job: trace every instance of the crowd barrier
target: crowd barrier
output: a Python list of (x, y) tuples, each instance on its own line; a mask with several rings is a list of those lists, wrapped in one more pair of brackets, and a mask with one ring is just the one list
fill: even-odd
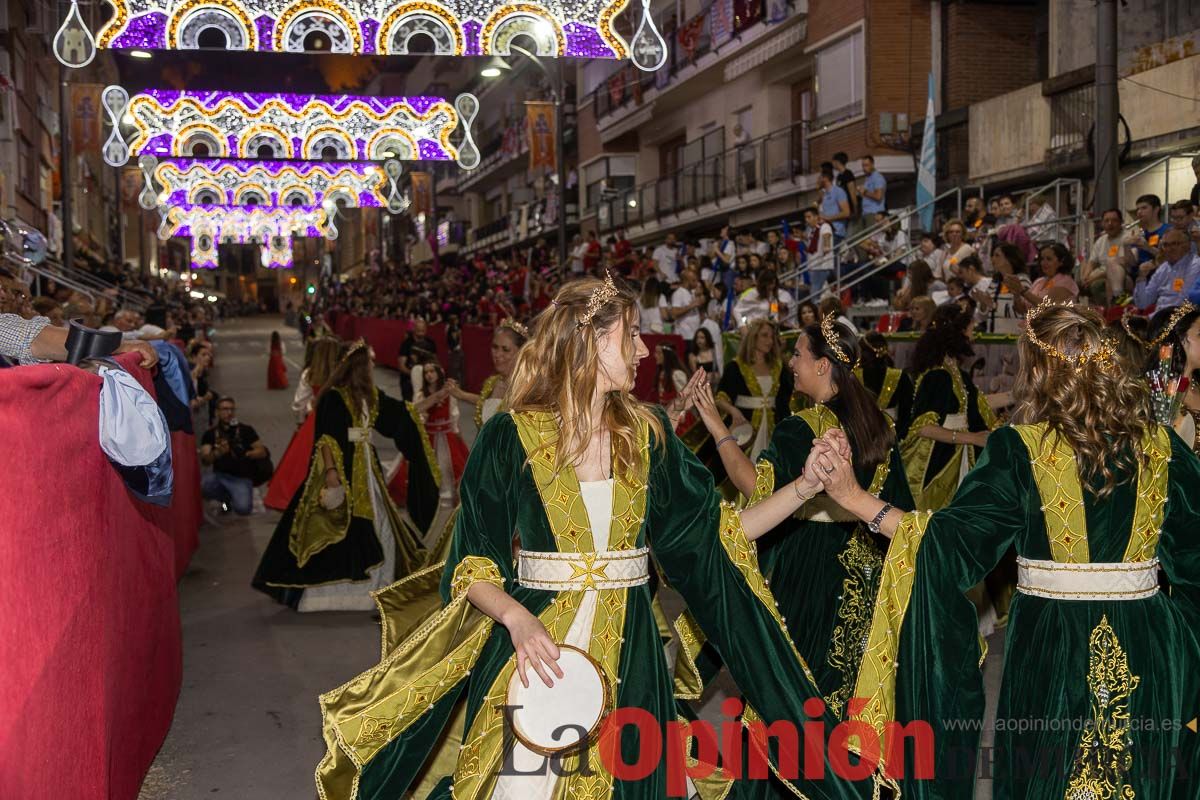
[[(170, 726), (181, 683), (181, 641), (176, 582), (195, 547), (200, 514), (199, 471), (193, 435), (172, 435), (175, 489), (172, 505), (164, 508), (134, 499), (97, 442), (100, 377), (70, 366), (53, 364), (0, 370), (0, 438), (9, 457), (0, 504), (0, 611), (4, 631), (0, 644), (0, 796), (33, 800), (133, 800)], [(137, 366), (137, 354), (120, 356), (121, 364), (152, 392), (149, 374)]]
[[(336, 335), (345, 341), (352, 341), (362, 337), (374, 351), (377, 364), (391, 368), (398, 368), (399, 349), (411, 327), (411, 321), (393, 320), (358, 316), (347, 314), (331, 314), (330, 325)], [(445, 324), (429, 324), (428, 335), (435, 343), (438, 359), (444, 367), (448, 365), (449, 352)]]

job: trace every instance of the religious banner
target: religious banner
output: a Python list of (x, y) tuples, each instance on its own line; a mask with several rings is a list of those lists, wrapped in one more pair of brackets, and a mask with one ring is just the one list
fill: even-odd
[(711, 28), (711, 43), (713, 48), (717, 49), (721, 47), (732, 38), (734, 25), (733, 14), (733, 0), (714, 0), (710, 8)]
[(555, 145), (555, 107), (552, 102), (538, 101), (526, 101), (527, 132), (529, 144), (529, 171), (534, 172), (540, 169), (555, 171), (557, 163), (557, 155)]
[(99, 150), (101, 145), (102, 113), (100, 98), (103, 86), (98, 84), (75, 83), (71, 85), (71, 128), (72, 146), (76, 152)]
[(677, 39), (686, 56), (687, 61), (692, 62), (695, 58), (695, 53), (699, 45), (704, 29), (706, 17), (702, 14), (688, 21), (677, 33)]
[(427, 172), (415, 171), (410, 173), (411, 183), (411, 201), (410, 212), (415, 218), (423, 214), (427, 218), (432, 215), (433, 209), (432, 182), (432, 175)]

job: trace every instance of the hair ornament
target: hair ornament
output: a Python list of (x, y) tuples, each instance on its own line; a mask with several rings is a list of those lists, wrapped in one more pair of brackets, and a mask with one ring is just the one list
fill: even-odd
[(1121, 324), (1127, 335), (1147, 350), (1152, 350), (1156, 347), (1162, 345), (1171, 334), (1182, 318), (1191, 313), (1198, 310), (1198, 307), (1189, 301), (1185, 301), (1173, 311), (1167, 322), (1160, 331), (1159, 335), (1148, 341), (1135, 334), (1129, 325), (1128, 318), (1133, 315), (1133, 306), (1127, 307), (1121, 318)]
[(865, 336), (860, 338), (859, 344), (874, 353), (876, 357), (883, 358), (890, 355), (890, 351), (888, 346), (886, 343), (880, 348), (874, 346)]
[(857, 369), (860, 361), (856, 359), (852, 362), (840, 345), (839, 338), (835, 329), (834, 312), (830, 312), (824, 316), (820, 324), (821, 331), (827, 345), (839, 360), (853, 369)]
[(1057, 307), (1068, 308), (1075, 304), (1069, 302), (1055, 303), (1048, 296), (1043, 298), (1042, 302), (1027, 313), (1026, 320), (1025, 335), (1029, 341), (1046, 355), (1066, 363), (1078, 373), (1090, 362), (1095, 364), (1097, 368), (1106, 371), (1111, 370), (1115, 363), (1116, 350), (1111, 341), (1106, 341), (1094, 348), (1086, 348), (1078, 353), (1070, 355), (1040, 339), (1033, 330), (1035, 319), (1046, 310)]
[(506, 317), (499, 325), (500, 328), (508, 328), (524, 339), (528, 339), (530, 335), (528, 328), (523, 324), (510, 317)]
[(611, 273), (606, 270), (604, 282), (593, 290), (589, 298), (585, 311), (577, 320), (577, 328), (581, 328), (591, 323), (594, 317), (603, 306), (618, 296), (619, 292), (612, 279)]

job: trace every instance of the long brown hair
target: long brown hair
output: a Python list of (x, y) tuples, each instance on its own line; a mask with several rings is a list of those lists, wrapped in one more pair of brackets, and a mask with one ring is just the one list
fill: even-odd
[(343, 345), (340, 340), (330, 337), (322, 337), (312, 342), (310, 362), (308, 366), (308, 380), (310, 385), (316, 387), (323, 387), (327, 385), (343, 351)]
[(764, 327), (771, 330), (773, 337), (773, 347), (765, 356), (765, 362), (773, 367), (782, 361), (782, 342), (777, 328), (768, 318), (759, 318), (750, 322), (739, 344), (737, 359), (748, 366), (753, 365), (757, 346), (757, 339), (760, 332)]
[[(1094, 481), (1104, 480), (1095, 496), (1107, 498), (1119, 484), (1135, 480), (1137, 468), (1144, 458), (1144, 442), (1154, 427), (1148, 385), (1118, 365), (1089, 360), (1081, 368), (1046, 353), (1023, 335), (1018, 346), (1020, 362), (1012, 392), (1016, 406), (1011, 419), (1019, 423), (1046, 422), (1051, 433), (1060, 437), (1075, 453), (1079, 476), (1089, 492)], [(1038, 339), (1067, 356), (1096, 351), (1107, 343), (1101, 318), (1093, 312), (1065, 306), (1054, 306), (1037, 313), (1028, 325)]]
[(351, 416), (356, 420), (364, 405), (369, 409), (373, 409), (377, 401), (376, 391), (371, 368), (371, 354), (368, 346), (360, 341), (349, 346), (330, 376), (328, 383), (322, 386), (318, 400), (331, 390), (344, 389), (348, 392), (352, 405), (350, 409)]
[[(547, 446), (557, 444), (555, 469), (559, 472), (581, 460), (593, 429), (602, 424), (612, 435), (613, 473), (633, 477), (640, 459), (638, 434), (641, 424), (648, 424), (659, 446), (665, 443), (664, 431), (658, 416), (626, 390), (608, 392), (601, 420), (592, 419), (591, 404), (598, 382), (599, 338), (617, 326), (627, 330), (638, 322), (637, 297), (625, 284), (619, 284), (616, 296), (599, 306), (587, 324), (579, 324), (587, 312), (593, 293), (605, 284), (599, 279), (587, 277), (562, 285), (551, 306), (538, 316), (531, 337), (519, 353), (510, 381), (507, 403), (514, 412), (535, 411), (556, 413), (559, 424), (559, 441), (544, 443), (528, 455), (530, 459)], [(632, 385), (635, 372), (633, 339), (622, 336), (622, 351), (630, 365), (628, 382)]]
[(837, 391), (833, 399), (826, 404), (835, 410), (850, 443), (854, 466), (859, 469), (872, 470), (890, 457), (892, 447), (895, 442), (895, 432), (888, 418), (878, 407), (876, 400), (853, 373), (853, 366), (859, 361), (860, 351), (857, 334), (842, 324), (833, 321), (832, 329), (836, 335), (838, 347), (848, 360), (844, 361), (826, 339), (819, 324), (809, 325), (803, 329), (804, 339), (812, 356), (816, 359), (826, 358), (832, 366), (830, 377)]

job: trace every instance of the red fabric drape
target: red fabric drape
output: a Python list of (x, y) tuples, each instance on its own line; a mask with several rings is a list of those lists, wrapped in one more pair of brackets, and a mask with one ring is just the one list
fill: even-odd
[(667, 344), (675, 348), (686, 368), (686, 349), (684, 340), (681, 336), (673, 334), (653, 334), (643, 333), (642, 339), (651, 354), (639, 362), (635, 383), (634, 393), (640, 400), (648, 402), (653, 394), (654, 382), (657, 366), (654, 356), (655, 349), (662, 344)]
[[(344, 340), (351, 341), (361, 337), (374, 349), (377, 363), (382, 366), (397, 368), (399, 347), (403, 342), (412, 323), (406, 320), (391, 320), (342, 314), (337, 316), (332, 327), (335, 333)], [(436, 345), (438, 359), (444, 369), (449, 365), (449, 352), (445, 325), (441, 323), (428, 325), (428, 335)]]
[(465, 389), (470, 392), (478, 392), (484, 382), (493, 372), (491, 345), (493, 334), (493, 327), (477, 325), (465, 325), (462, 329), (461, 343), (464, 359), (464, 371)]
[[(172, 538), (183, 497), (171, 509), (147, 505), (132, 497), (100, 448), (97, 438), (100, 378), (63, 364), (0, 370), (0, 438), (11, 463), (0, 498), (0, 618), (0, 795), (27, 800), (132, 800), (169, 728), (181, 682), (181, 642), (176, 590), (177, 543)], [(145, 385), (147, 377), (133, 353), (120, 359)]]

